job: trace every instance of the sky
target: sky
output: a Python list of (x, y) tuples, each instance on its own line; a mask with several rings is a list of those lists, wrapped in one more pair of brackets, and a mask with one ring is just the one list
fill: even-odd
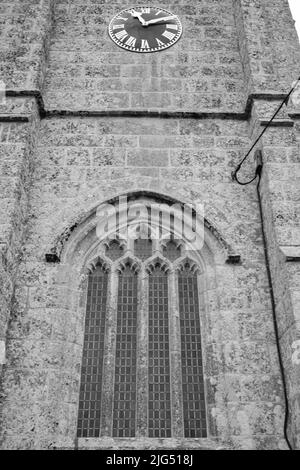
[(296, 22), (296, 26), (298, 33), (299, 39), (300, 37), (300, 0), (289, 0), (290, 7), (294, 18)]

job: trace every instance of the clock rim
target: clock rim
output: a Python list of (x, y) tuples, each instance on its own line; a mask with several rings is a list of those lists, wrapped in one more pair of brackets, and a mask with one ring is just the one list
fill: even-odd
[[(144, 50), (139, 50), (131, 49), (131, 46), (124, 47), (124, 45), (118, 43), (114, 38), (112, 32), (112, 24), (115, 19), (123, 12), (127, 12), (133, 8), (138, 8), (149, 7), (149, 5), (136, 5), (124, 9), (119, 11), (116, 15), (114, 15), (110, 22), (108, 26), (108, 33), (110, 38), (119, 48), (128, 52), (140, 53), (144, 53), (148, 54), (160, 52), (166, 50), (175, 45), (179, 41), (182, 36), (183, 32), (183, 27), (180, 19), (178, 16), (178, 22), (180, 26), (180, 31), (178, 36), (174, 41), (174, 39), (168, 43), (167, 43), (166, 47), (156, 49)], [(163, 8), (150, 5), (150, 8), (154, 8), (158, 10), (161, 10), (172, 15), (173, 13)]]

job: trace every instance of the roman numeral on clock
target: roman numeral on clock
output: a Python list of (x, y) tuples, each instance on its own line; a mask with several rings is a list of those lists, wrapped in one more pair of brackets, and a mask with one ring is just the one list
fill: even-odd
[(150, 14), (151, 10), (149, 7), (142, 7), (140, 8), (141, 12), (141, 13), (146, 14)]
[(120, 24), (118, 25), (113, 25), (113, 30), (120, 29), (124, 28), (122, 29), (124, 29), (125, 25), (124, 24)]
[(176, 31), (178, 30), (178, 26), (175, 24), (168, 24), (166, 25), (167, 29), (176, 30)]
[(125, 41), (124, 40), (128, 35), (126, 31), (124, 30), (121, 31), (115, 34), (116, 38), (121, 41)]
[(130, 36), (128, 40), (127, 40), (125, 44), (132, 47), (135, 47), (136, 42), (136, 38), (135, 38), (131, 36)]
[(127, 21), (128, 19), (129, 18), (119, 17), (116, 19), (123, 21)]
[(142, 39), (141, 46), (142, 49), (149, 49), (150, 47), (148, 41), (144, 39)]
[(165, 46), (165, 43), (164, 43), (157, 38), (156, 39), (158, 46)]
[(166, 31), (161, 35), (163, 36), (170, 40), (174, 40), (173, 39), (175, 36), (176, 35), (168, 31)]

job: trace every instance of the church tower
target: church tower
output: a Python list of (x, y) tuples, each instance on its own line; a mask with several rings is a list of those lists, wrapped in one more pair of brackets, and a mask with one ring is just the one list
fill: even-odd
[(139, 3), (126, 0), (8, 0), (0, 2), (0, 413), (1, 449), (288, 449), (300, 449), (300, 123), (300, 108), (284, 105), (236, 175), (243, 186), (231, 176), (299, 77), (300, 48), (287, 0), (175, 0)]

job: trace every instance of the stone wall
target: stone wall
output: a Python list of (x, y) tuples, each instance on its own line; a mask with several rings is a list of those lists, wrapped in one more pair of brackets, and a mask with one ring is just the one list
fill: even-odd
[(52, 23), (52, 12), (53, 0), (15, 0), (7, 1), (0, 1), (0, 37), (1, 41), (0, 48), (0, 62), (1, 60), (0, 73), (1, 79), (5, 82), (7, 90), (19, 91), (30, 90), (40, 90), (43, 84), (44, 75), (46, 68), (46, 63), (48, 44), (48, 40)]
[(181, 40), (173, 47), (159, 54), (140, 54), (123, 51), (112, 42), (108, 35), (107, 28), (111, 19), (118, 11), (130, 7), (131, 3), (118, 0), (99, 4), (92, 1), (56, 1), (54, 33), (52, 37), (48, 71), (45, 86), (45, 101), (48, 109), (85, 110), (114, 109), (147, 109), (203, 111), (207, 110), (224, 111), (243, 111), (246, 99), (243, 88), (243, 76), (234, 21), (234, 10), (231, 0), (219, 2), (208, 0), (204, 2), (170, 1), (160, 1), (158, 5), (179, 15), (182, 20), (184, 34)]
[[(16, 293), (19, 314), (12, 322), (8, 337), (8, 363), (4, 379), (4, 390), (9, 391), (4, 407), (4, 446), (49, 447), (74, 446), (84, 314), (84, 308), (78, 304), (79, 288), (74, 276), (67, 275), (64, 266), (46, 265), (45, 253), (50, 251), (58, 238), (103, 201), (124, 193), (141, 190), (204, 203), (207, 219), (224, 234), (227, 241), (244, 260), (241, 266), (225, 265), (225, 258), (212, 268), (216, 271), (218, 293), (207, 292), (206, 331), (206, 361), (215, 372), (205, 372), (211, 378), (208, 383), (211, 406), (209, 412), (209, 436), (213, 443), (207, 446), (275, 448), (284, 447), (282, 439), (282, 393), (275, 348), (267, 281), (263, 255), (255, 187), (242, 188), (232, 183), (229, 169), (233, 169), (249, 145), (247, 123), (218, 120), (192, 120), (68, 118), (42, 120), (37, 151), (37, 168), (30, 195), (31, 207), (28, 236)], [(24, 440), (18, 442), (20, 429)], [(19, 417), (12, 422), (11, 413)], [(15, 386), (21, 379), (21, 386)]]
[[(300, 271), (299, 260), (300, 256), (299, 193), (299, 159), (298, 124), (285, 119), (277, 122), (277, 126), (270, 129), (261, 142), (264, 156), (264, 170), (260, 190), (262, 200), (265, 226), (276, 307), (276, 315), (279, 329), (280, 345), (282, 352), (289, 397), (291, 418), (290, 427), (293, 445), (298, 449), (299, 446), (299, 318), (298, 288), (297, 283)], [(255, 117), (260, 117), (258, 112)]]
[[(28, 206), (28, 191), (34, 166), (33, 161), (33, 156), (36, 134), (39, 123), (39, 114), (36, 100), (29, 96), (39, 95), (46, 67), (46, 59), (47, 41), (52, 23), (51, 18), (51, 10), (53, 2), (44, 0), (30, 1), (23, 1), (15, 0), (10, 2), (0, 1), (0, 78), (7, 94), (6, 98), (0, 102), (0, 150), (1, 154), (0, 167), (0, 187), (1, 209), (0, 213), (1, 277), (0, 332), (1, 350), (5, 354), (5, 339), (7, 325), (12, 308), (14, 285), (26, 229)], [(6, 360), (1, 354), (1, 364)]]
[[(33, 168), (33, 150), (35, 143), (36, 129), (38, 120), (34, 109), (35, 105), (33, 102), (33, 113), (30, 122), (0, 122), (0, 198), (1, 202), (0, 217), (0, 245), (1, 249), (0, 270), (1, 287), (0, 292), (0, 339), (2, 352), (1, 359), (1, 367), (5, 360), (5, 339), (9, 318), (13, 310), (13, 295), (16, 276), (26, 234), (26, 226), (28, 218), (28, 207), (29, 203), (28, 194)], [(25, 105), (24, 99), (20, 103), (14, 103), (14, 108)]]
[(275, 0), (271, 2), (266, 0), (234, 0), (235, 11), (239, 45), (248, 93), (285, 93), (289, 90), (291, 83), (299, 73), (298, 67), (299, 59), (299, 43), (292, 16), (287, 1)]

